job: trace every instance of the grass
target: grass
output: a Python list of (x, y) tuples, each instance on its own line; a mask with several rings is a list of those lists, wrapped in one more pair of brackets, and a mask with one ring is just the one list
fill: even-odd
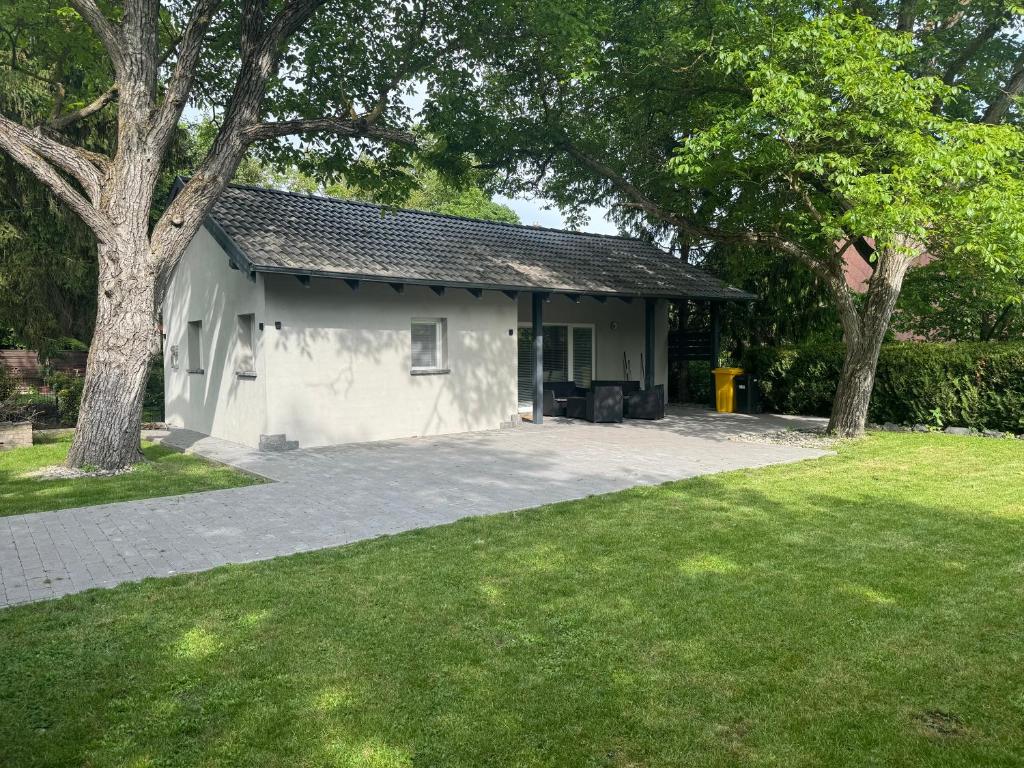
[(122, 475), (64, 480), (44, 480), (26, 477), (25, 473), (44, 467), (61, 464), (65, 460), (72, 436), (68, 432), (57, 434), (36, 434), (34, 446), (0, 452), (0, 516), (66, 508), (247, 485), (260, 482), (259, 478), (239, 471), (147, 442), (143, 443), (143, 452), (149, 461)]
[(1024, 446), (1019, 442), (918, 435), (876, 435), (823, 460), (691, 480), (398, 535), (332, 550), (130, 585), (0, 612), (0, 764), (23, 766), (898, 766), (1020, 766), (1024, 759)]

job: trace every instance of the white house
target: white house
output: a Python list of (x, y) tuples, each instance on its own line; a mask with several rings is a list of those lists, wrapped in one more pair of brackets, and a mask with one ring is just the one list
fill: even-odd
[(632, 239), (490, 222), (251, 187), (228, 187), (174, 272), (163, 307), (166, 422), (254, 447), (313, 446), (490, 429), (515, 419), (522, 408), (542, 420), (538, 389), (547, 381), (638, 380), (648, 387), (667, 384), (668, 302), (684, 298), (717, 302), (752, 298), (649, 244)]

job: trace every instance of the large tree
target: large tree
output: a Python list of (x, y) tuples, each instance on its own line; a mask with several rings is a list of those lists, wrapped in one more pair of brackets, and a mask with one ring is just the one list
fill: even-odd
[[(451, 147), (476, 150), (487, 165), (507, 171), (507, 188), (536, 185), (570, 212), (596, 202), (611, 206), (620, 223), (633, 231), (703, 248), (715, 243), (757, 251), (766, 247), (813, 271), (833, 299), (848, 349), (829, 428), (848, 435), (863, 431), (878, 353), (909, 262), (938, 243), (972, 251), (992, 269), (1016, 269), (1020, 260), (1020, 131), (996, 123), (1019, 116), (1014, 100), (1024, 86), (1024, 44), (1016, 11), (1004, 3), (864, 3), (864, 15), (806, 3), (635, 3), (624, 0), (578, 0), (553, 10), (524, 7), (509, 23), (500, 50), (480, 46), (481, 77), (451, 86), (447, 121), (461, 108), (461, 134), (451, 130)], [(860, 301), (844, 283), (840, 253), (853, 242), (874, 270), (867, 296)]]
[[(216, 0), (43, 0), (33, 5), (43, 16), (67, 26), (67, 36), (92, 49), (105, 68), (106, 80), (65, 78), (60, 51), (23, 53), (38, 42), (27, 33), (11, 40), (13, 60), (31, 62), (33, 74), (52, 84), (49, 117), (33, 126), (9, 113), (0, 114), (0, 149), (28, 171), (85, 224), (95, 238), (98, 257), (96, 320), (78, 426), (67, 461), (75, 466), (122, 467), (140, 459), (139, 429), (148, 362), (158, 348), (157, 313), (169, 276), (215, 200), (251, 147), (261, 145), (265, 154), (317, 156), (325, 172), (342, 173), (358, 158), (371, 158), (384, 187), (401, 185), (401, 169), (415, 140), (409, 129), (410, 113), (402, 98), (414, 82), (458, 61), (449, 34), (464, 14), (480, 12), (478, 4), (424, 0), (244, 0), (235, 4)], [(155, 223), (149, 221), (157, 183), (187, 104), (215, 112), (219, 128), (210, 148), (187, 183)], [(79, 122), (107, 113), (116, 121), (116, 141), (109, 154), (75, 143), (70, 132)]]

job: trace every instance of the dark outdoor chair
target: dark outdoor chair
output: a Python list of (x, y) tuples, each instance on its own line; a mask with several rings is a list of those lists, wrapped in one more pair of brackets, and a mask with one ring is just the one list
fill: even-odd
[(569, 397), (566, 402), (566, 415), (571, 418), (580, 418), (594, 423), (621, 422), (623, 418), (623, 400), (622, 389), (618, 386), (594, 386), (585, 396)]
[(580, 395), (585, 392), (572, 381), (566, 382), (548, 382), (544, 383), (543, 402), (543, 416), (566, 416), (566, 398)]
[(628, 394), (641, 391), (641, 385), (639, 381), (629, 380), (594, 380), (591, 387), (610, 386), (616, 386), (620, 388), (625, 398)]
[(631, 393), (624, 398), (625, 418), (638, 419), (658, 420), (665, 418), (665, 398), (663, 385), (658, 385), (651, 389)]

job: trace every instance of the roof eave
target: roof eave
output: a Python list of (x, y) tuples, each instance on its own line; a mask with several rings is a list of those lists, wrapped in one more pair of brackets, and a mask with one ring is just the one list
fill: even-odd
[(253, 272), (345, 280), (386, 284), (395, 283), (433, 287), (498, 291), (535, 292), (553, 294), (575, 294), (589, 296), (602, 296), (612, 298), (651, 298), (671, 300), (682, 299), (721, 301), (756, 301), (758, 296), (737, 290), (735, 295), (724, 296), (701, 293), (649, 293), (602, 291), (596, 291), (591, 289), (560, 286), (547, 287), (543, 286), (490, 283), (481, 283), (374, 275), (355, 272), (346, 272), (311, 270), (276, 266), (256, 265), (249, 263), (249, 267)]

